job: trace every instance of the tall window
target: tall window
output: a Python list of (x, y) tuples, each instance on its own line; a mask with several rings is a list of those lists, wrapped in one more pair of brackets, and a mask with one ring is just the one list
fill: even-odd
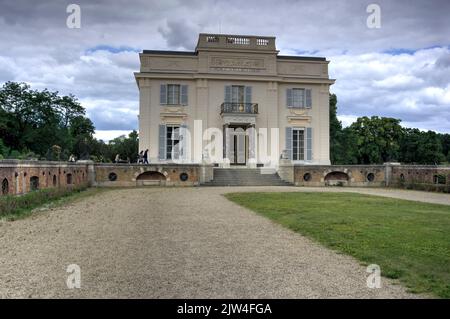
[(176, 105), (180, 104), (180, 85), (174, 84), (171, 84), (167, 85), (167, 103), (170, 105)]
[(178, 159), (179, 157), (180, 143), (180, 127), (178, 126), (167, 126), (166, 133), (166, 159)]
[(311, 89), (297, 88), (293, 88), (291, 89), (287, 89), (287, 106), (291, 108), (311, 108), (312, 106), (311, 95)]
[(305, 90), (303, 89), (294, 89), (292, 90), (293, 94), (292, 93), (293, 100), (293, 104), (292, 106), (296, 108), (303, 108), (305, 105)]
[(232, 86), (232, 103), (244, 103), (244, 86)]
[(172, 84), (161, 84), (160, 89), (160, 105), (188, 105), (188, 85)]
[(292, 146), (293, 160), (303, 160), (306, 158), (304, 157), (305, 151), (305, 145), (304, 130), (302, 129), (295, 129), (295, 127), (292, 131), (293, 136), (292, 137), (292, 141), (293, 145)]

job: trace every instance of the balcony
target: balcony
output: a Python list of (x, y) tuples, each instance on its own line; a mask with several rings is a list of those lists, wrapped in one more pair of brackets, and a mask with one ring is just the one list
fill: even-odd
[(275, 44), (275, 37), (256, 36), (240, 35), (209, 34), (201, 33), (198, 40), (196, 51), (200, 49), (225, 49), (248, 50), (253, 50), (262, 51), (269, 52), (267, 51), (275, 52), (276, 49)]
[(225, 102), (221, 104), (221, 115), (224, 114), (258, 114), (258, 104), (256, 103), (235, 103)]

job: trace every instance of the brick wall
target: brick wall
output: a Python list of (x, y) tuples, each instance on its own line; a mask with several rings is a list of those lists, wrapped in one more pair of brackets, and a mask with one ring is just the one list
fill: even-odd
[(293, 165), (294, 175), (294, 184), (298, 186), (324, 186), (329, 185), (352, 186), (365, 186), (363, 187), (385, 186), (385, 165), (348, 165), (344, 166), (334, 165)]
[(201, 172), (200, 165), (196, 164), (152, 164), (148, 165), (118, 164), (95, 164), (95, 185), (102, 186), (144, 186), (149, 185), (172, 186), (194, 186), (200, 184)]
[(32, 188), (43, 189), (57, 187), (71, 187), (75, 185), (80, 185), (88, 182), (87, 165), (83, 164), (59, 162), (31, 161), (5, 160), (0, 160), (0, 184), (1, 186), (0, 195), (13, 194), (23, 194), (29, 192)]

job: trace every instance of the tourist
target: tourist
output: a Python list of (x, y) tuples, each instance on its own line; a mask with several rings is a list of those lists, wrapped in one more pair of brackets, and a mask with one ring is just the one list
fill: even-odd
[(144, 164), (149, 164), (148, 159), (148, 151), (150, 150), (146, 149), (143, 156), (144, 162)]
[(141, 165), (144, 161), (143, 160), (143, 155), (144, 151), (141, 150), (138, 155), (138, 159), (137, 163), (140, 164), (141, 162)]
[(119, 163), (120, 161), (120, 156), (118, 153), (115, 158), (115, 163)]

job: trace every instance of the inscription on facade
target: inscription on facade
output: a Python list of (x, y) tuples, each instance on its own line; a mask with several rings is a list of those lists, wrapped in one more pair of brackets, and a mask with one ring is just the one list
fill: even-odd
[(264, 59), (243, 58), (239, 57), (211, 57), (210, 62), (210, 67), (215, 68), (236, 71), (246, 71), (260, 69), (264, 69)]

